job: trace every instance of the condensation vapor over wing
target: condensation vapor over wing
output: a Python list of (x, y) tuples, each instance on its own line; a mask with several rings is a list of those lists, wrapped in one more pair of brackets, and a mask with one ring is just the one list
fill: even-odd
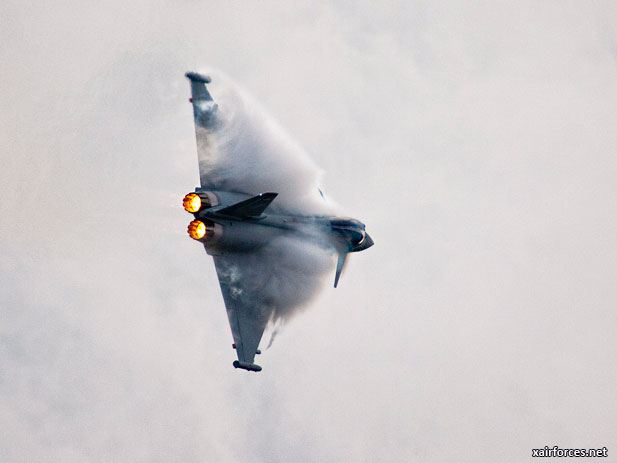
[(216, 71), (204, 73), (212, 78), (207, 87), (214, 102), (204, 101), (199, 103), (208, 115), (206, 123), (196, 124), (200, 173), (202, 186), (227, 191), (235, 191), (253, 195), (270, 191), (280, 193), (272, 209), (307, 214), (325, 214), (334, 212), (334, 205), (324, 200), (319, 191), (320, 170), (298, 144), (242, 89), (223, 73)]

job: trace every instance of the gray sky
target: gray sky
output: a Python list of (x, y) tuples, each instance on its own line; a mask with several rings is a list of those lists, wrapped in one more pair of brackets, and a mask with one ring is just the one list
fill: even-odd
[[(614, 2), (391, 2), (385, 6), (359, 1), (320, 6), (312, 2), (129, 2), (32, 4), (4, 1), (0, 7), (0, 137), (3, 146), (0, 184), (0, 456), (3, 462), (336, 461), (531, 462), (531, 448), (557, 445), (563, 448), (605, 447), (617, 453), (616, 339), (617, 263), (617, 9)], [(265, 371), (254, 375), (232, 369), (231, 335), (211, 258), (185, 234), (188, 218), (180, 199), (199, 182), (186, 69), (220, 68), (242, 85), (281, 123), (324, 171), (323, 190), (366, 225), (377, 245), (353, 257), (337, 291), (328, 287), (306, 311), (292, 321), (260, 360)]]

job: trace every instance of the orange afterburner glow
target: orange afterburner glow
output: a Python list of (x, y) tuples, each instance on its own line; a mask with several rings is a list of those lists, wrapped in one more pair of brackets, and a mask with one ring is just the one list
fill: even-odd
[(183, 204), (184, 207), (187, 212), (194, 213), (198, 212), (201, 209), (202, 203), (200, 196), (195, 193), (189, 193), (184, 197)]
[(205, 224), (201, 221), (197, 220), (193, 220), (188, 227), (188, 233), (193, 239), (198, 240), (202, 239), (206, 234), (207, 229)]

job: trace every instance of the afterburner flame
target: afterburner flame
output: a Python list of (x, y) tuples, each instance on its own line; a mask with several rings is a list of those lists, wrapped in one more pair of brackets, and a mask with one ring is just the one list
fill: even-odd
[(200, 196), (195, 193), (189, 193), (184, 197), (183, 204), (184, 207), (187, 212), (194, 213), (198, 212), (201, 209), (202, 203)]
[(201, 221), (197, 220), (193, 220), (188, 227), (188, 233), (193, 239), (198, 240), (202, 239), (206, 234), (207, 229), (205, 224)]

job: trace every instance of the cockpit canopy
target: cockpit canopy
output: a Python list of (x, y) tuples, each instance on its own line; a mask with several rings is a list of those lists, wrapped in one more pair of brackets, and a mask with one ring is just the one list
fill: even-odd
[(347, 228), (354, 229), (365, 230), (365, 225), (361, 222), (359, 220), (348, 217), (335, 217), (330, 219), (330, 223), (333, 228)]
[(330, 220), (331, 229), (342, 238), (350, 244), (352, 248), (358, 246), (364, 241), (366, 233), (365, 230), (365, 225), (356, 219), (345, 217), (335, 217)]

